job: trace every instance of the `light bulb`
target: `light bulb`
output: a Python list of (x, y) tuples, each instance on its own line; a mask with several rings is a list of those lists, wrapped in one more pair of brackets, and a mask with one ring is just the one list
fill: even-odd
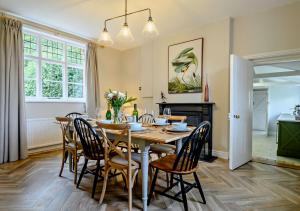
[(150, 16), (147, 22), (144, 27), (143, 31), (143, 35), (147, 37), (151, 38), (155, 37), (159, 35), (159, 33), (156, 26), (153, 21), (151, 16)]
[(134, 40), (134, 38), (131, 32), (130, 28), (129, 28), (127, 23), (124, 23), (124, 24), (117, 36), (117, 40), (121, 42), (133, 42)]
[(113, 45), (113, 41), (111, 37), (106, 28), (106, 26), (100, 35), (99, 40), (98, 40), (100, 44), (104, 45), (105, 46), (109, 46)]

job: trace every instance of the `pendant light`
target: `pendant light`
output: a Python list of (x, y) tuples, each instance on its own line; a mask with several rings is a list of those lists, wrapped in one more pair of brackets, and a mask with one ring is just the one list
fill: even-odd
[(101, 34), (100, 35), (99, 40), (98, 40), (101, 45), (105, 46), (109, 46), (113, 45), (113, 41), (109, 33), (108, 32), (107, 28), (105, 27)]
[(125, 0), (125, 21), (123, 25), (123, 26), (119, 32), (117, 36), (117, 40), (120, 42), (124, 43), (128, 42), (129, 43), (134, 41), (134, 38), (128, 25), (127, 20), (127, 0)]
[(121, 15), (111, 18), (105, 20), (104, 24), (104, 28), (98, 40), (101, 45), (106, 46), (110, 46), (114, 43), (108, 31), (106, 26), (108, 21), (110, 21), (114, 19), (125, 17), (125, 21), (121, 29), (116, 37), (117, 41), (123, 43), (130, 43), (134, 41), (134, 38), (132, 33), (128, 25), (127, 20), (127, 16), (130, 15), (142, 12), (148, 11), (149, 13), (149, 17), (143, 29), (143, 35), (148, 38), (153, 38), (159, 35), (159, 33), (156, 26), (153, 21), (151, 14), (151, 9), (149, 8), (144, 9), (128, 13), (127, 10), (127, 0), (125, 0), (125, 14)]
[(147, 22), (144, 27), (143, 31), (143, 35), (146, 37), (152, 38), (158, 36), (159, 34), (159, 33), (156, 26), (153, 21), (152, 17), (150, 15), (149, 18)]

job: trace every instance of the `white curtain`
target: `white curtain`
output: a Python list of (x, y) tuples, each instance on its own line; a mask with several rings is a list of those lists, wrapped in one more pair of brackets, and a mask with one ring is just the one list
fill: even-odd
[(0, 17), (0, 163), (8, 162), (26, 158), (27, 154), (27, 131), (25, 114), (24, 91), (23, 57), (22, 22), (5, 17)]
[[(96, 117), (96, 111), (98, 109), (100, 109), (100, 94), (99, 73), (99, 67), (97, 63), (97, 45), (93, 43), (89, 43), (88, 45), (86, 61), (87, 81), (87, 111), (88, 115), (92, 117)], [(97, 112), (101, 112), (99, 110)]]

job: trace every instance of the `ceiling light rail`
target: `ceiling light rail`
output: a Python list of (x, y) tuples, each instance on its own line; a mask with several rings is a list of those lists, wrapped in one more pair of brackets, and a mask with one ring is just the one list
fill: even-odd
[(135, 41), (134, 40), (134, 38), (128, 25), (127, 21), (127, 17), (128, 15), (132, 15), (134, 14), (148, 11), (149, 15), (149, 17), (145, 25), (143, 30), (143, 34), (145, 37), (152, 38), (158, 36), (158, 31), (153, 21), (151, 10), (150, 8), (147, 8), (128, 13), (127, 10), (127, 0), (125, 0), (125, 14), (106, 19), (104, 22), (104, 28), (99, 38), (99, 43), (105, 46), (110, 46), (114, 43), (107, 29), (107, 22), (116, 19), (124, 17), (125, 21), (121, 29), (116, 38), (120, 42), (126, 43)]

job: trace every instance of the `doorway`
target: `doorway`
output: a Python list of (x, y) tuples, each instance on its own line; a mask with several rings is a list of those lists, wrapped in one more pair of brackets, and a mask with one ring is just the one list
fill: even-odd
[[(284, 62), (254, 66), (253, 93), (253, 120), (252, 143), (252, 153), (253, 161), (283, 166), (297, 167), (300, 168), (300, 157), (294, 155), (290, 149), (287, 149), (291, 143), (290, 139), (296, 142), (300, 140), (300, 133), (298, 136), (296, 131), (287, 131), (287, 134), (283, 137), (279, 136), (280, 129), (279, 124), (283, 125), (284, 130), (288, 130), (289, 125), (293, 119), (297, 119), (293, 113), (295, 106), (300, 104), (300, 61), (293, 61), (291, 62)], [(300, 154), (300, 144), (292, 143), (293, 147), (299, 148), (299, 156)], [(295, 121), (292, 127), (298, 127), (300, 132), (300, 124)], [(280, 148), (284, 149), (285, 153), (280, 153)]]
[[(282, 129), (281, 118), (286, 118), (295, 120), (296, 117), (291, 114), (293, 109), (291, 106), (288, 112), (279, 112), (284, 115), (272, 115), (269, 104), (270, 100), (270, 87), (264, 86), (274, 82), (281, 82), (286, 85), (290, 85), (292, 79), (296, 83), (300, 83), (300, 70), (289, 67), (280, 67), (289, 63), (293, 66), (296, 62), (300, 63), (300, 49), (293, 50), (278, 52), (274, 52), (249, 56), (243, 58), (236, 55), (230, 55), (230, 108), (229, 119), (230, 123), (229, 150), (229, 168), (233, 170), (246, 163), (253, 160), (270, 164), (290, 166), (290, 163), (292, 167), (298, 166), (298, 157), (300, 154), (300, 146), (292, 145), (295, 143), (300, 143), (300, 128), (289, 132), (292, 136), (285, 140), (289, 141), (284, 146), (290, 145), (289, 150), (293, 151), (294, 158), (286, 160), (278, 160), (279, 155), (285, 158), (290, 156), (282, 156), (287, 151), (282, 149), (282, 132), (278, 132), (277, 127)], [(270, 152), (277, 159), (273, 159), (264, 158), (259, 160), (252, 154), (253, 136), (258, 140), (262, 136), (264, 141), (269, 137), (272, 141), (273, 151), (263, 146), (263, 142), (257, 142), (261, 145), (257, 148), (264, 152)], [(261, 112), (262, 116), (257, 114), (258, 118), (253, 115), (253, 92), (257, 90), (267, 90), (267, 94), (265, 93), (261, 96), (257, 96), (257, 98), (261, 97), (265, 100), (255, 111)], [(264, 69), (266, 65), (277, 66), (277, 71), (267, 72), (271, 70)], [(283, 97), (292, 92), (278, 87), (277, 92), (283, 92)], [(262, 67), (260, 73), (255, 73), (254, 67)], [(288, 98), (285, 100), (279, 99), (279, 103), (283, 103), (289, 102)], [(279, 104), (279, 109), (284, 107)], [(256, 118), (255, 122), (253, 122), (253, 118)], [(256, 126), (257, 123), (263, 124)], [(294, 84), (297, 88), (300, 86)], [(288, 69), (284, 71), (281, 69)], [(291, 105), (295, 106), (293, 102)], [(254, 126), (256, 130), (253, 130)], [(299, 103), (300, 105), (300, 96)]]

